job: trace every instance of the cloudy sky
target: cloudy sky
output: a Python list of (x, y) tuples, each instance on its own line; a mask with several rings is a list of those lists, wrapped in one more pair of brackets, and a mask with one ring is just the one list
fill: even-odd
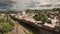
[(17, 10), (18, 11), (28, 9), (49, 9), (56, 8), (60, 8), (60, 0), (0, 0), (0, 10)]

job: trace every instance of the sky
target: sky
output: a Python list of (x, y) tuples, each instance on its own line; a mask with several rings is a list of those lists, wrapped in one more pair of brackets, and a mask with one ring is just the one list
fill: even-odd
[(38, 10), (45, 9), (51, 9), (56, 8), (60, 8), (60, 0), (0, 0), (0, 10), (4, 10), (2, 11), (9, 10), (14, 10), (19, 11), (29, 9), (40, 9)]

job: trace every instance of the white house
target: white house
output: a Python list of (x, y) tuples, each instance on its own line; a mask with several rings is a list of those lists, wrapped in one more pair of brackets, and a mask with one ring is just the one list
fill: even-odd
[(45, 23), (44, 26), (48, 26), (49, 27), (54, 28), (56, 24), (51, 24)]

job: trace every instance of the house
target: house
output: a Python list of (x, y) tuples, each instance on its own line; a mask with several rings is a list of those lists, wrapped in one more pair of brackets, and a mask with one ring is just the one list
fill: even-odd
[(53, 29), (51, 28), (53, 28), (57, 25), (55, 24), (51, 24), (45, 23), (44, 26), (44, 28), (51, 30)]
[(56, 28), (59, 29), (60, 29), (60, 21), (57, 21)]

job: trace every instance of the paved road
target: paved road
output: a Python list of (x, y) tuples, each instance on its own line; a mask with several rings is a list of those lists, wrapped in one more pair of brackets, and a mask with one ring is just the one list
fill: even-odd
[(26, 34), (24, 31), (23, 27), (15, 21), (14, 22), (10, 17), (11, 21), (13, 21), (14, 25), (15, 24), (14, 30), (16, 33), (17, 34)]

